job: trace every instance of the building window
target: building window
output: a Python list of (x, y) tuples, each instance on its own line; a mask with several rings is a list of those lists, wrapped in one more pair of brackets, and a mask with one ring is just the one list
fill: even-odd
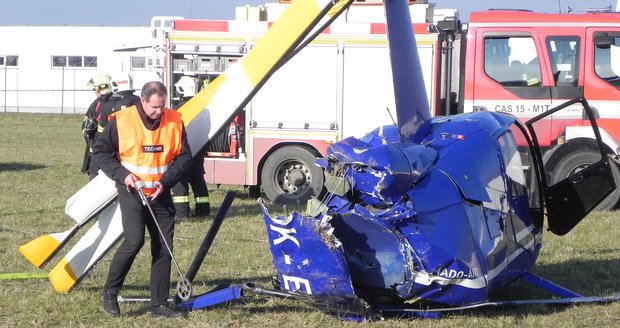
[(131, 65), (131, 69), (146, 69), (146, 57), (131, 57), (130, 59)]
[[(149, 57), (141, 56), (132, 56), (130, 59), (130, 65), (132, 70), (143, 70), (154, 67), (153, 61), (153, 58)], [(160, 65), (160, 59), (158, 58), (156, 62), (156, 66), (159, 67)]]
[(79, 56), (68, 56), (68, 61), (69, 67), (83, 67), (83, 57)]
[(0, 55), (0, 67), (17, 67), (18, 65), (18, 56), (4, 55)]
[(91, 67), (96, 68), (97, 66), (97, 57), (95, 56), (84, 56), (84, 67)]
[(55, 68), (65, 67), (78, 68), (97, 68), (97, 56), (52, 56), (52, 67)]
[(65, 56), (52, 56), (52, 67), (66, 67), (67, 65), (67, 57)]

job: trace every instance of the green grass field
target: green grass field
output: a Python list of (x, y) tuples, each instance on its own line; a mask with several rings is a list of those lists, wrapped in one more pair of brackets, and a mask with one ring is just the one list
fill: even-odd
[[(68, 294), (56, 294), (46, 279), (0, 280), (0, 327), (226, 327), (331, 327), (335, 326), (406, 327), (620, 327), (620, 303), (582, 306), (530, 306), (514, 308), (473, 310), (449, 314), (438, 320), (389, 319), (361, 324), (342, 322), (299, 302), (249, 295), (242, 299), (206, 310), (193, 311), (185, 320), (152, 319), (145, 311), (147, 303), (121, 303), (122, 318), (110, 318), (100, 311), (100, 288), (104, 281), (110, 260), (107, 256), (97, 268)], [(67, 246), (42, 270), (36, 269), (17, 252), (17, 247), (39, 236), (69, 229), (74, 223), (64, 212), (65, 201), (88, 181), (87, 177), (79, 172), (84, 148), (80, 130), (81, 117), (76, 115), (12, 114), (1, 113), (0, 121), (0, 273), (37, 273), (49, 271), (72, 245)], [(617, 212), (592, 213), (573, 231), (563, 238), (545, 234), (545, 244), (534, 272), (586, 296), (607, 296), (620, 292), (620, 222)], [(238, 194), (206, 259), (194, 282), (195, 293), (203, 293), (220, 284), (250, 282), (269, 288), (275, 271), (271, 264), (266, 233), (258, 205), (241, 188), (210, 186), (212, 208), (215, 213), (227, 190), (236, 190)], [(212, 220), (190, 220), (178, 222), (175, 235), (175, 256), (183, 272), (187, 270)], [(149, 256), (147, 244), (129, 272), (122, 295), (148, 297)], [(550, 296), (518, 282), (500, 296), (512, 299)], [(173, 269), (172, 282), (176, 283), (177, 275)]]

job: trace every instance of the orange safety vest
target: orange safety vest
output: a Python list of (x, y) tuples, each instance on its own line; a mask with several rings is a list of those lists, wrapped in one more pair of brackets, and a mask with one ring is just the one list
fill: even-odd
[(181, 151), (182, 145), (182, 121), (180, 115), (175, 111), (168, 109), (163, 110), (158, 129), (151, 131), (146, 128), (142, 122), (136, 107), (132, 106), (113, 114), (116, 118), (119, 144), (119, 153), (121, 164), (127, 169), (145, 182), (144, 194), (151, 195), (156, 190), (153, 186), (154, 181), (159, 181), (171, 163)]

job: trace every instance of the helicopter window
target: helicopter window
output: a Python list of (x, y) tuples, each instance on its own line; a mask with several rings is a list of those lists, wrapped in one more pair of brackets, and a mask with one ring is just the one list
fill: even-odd
[(530, 208), (541, 208), (538, 181), (535, 174), (532, 160), (532, 155), (528, 147), (518, 147), (517, 144), (527, 144), (527, 140), (523, 131), (514, 124), (510, 130), (500, 136), (498, 139), (502, 156), (506, 167), (506, 173), (510, 181), (510, 192), (513, 197), (527, 196)]
[(594, 71), (599, 77), (615, 87), (620, 89), (620, 35), (612, 33), (595, 33), (595, 38), (604, 34), (610, 36), (612, 41), (609, 45), (598, 45), (594, 47)]
[[(485, 38), (484, 67), (487, 75), (499, 83), (504, 86), (523, 86), (527, 87), (536, 86), (540, 86), (541, 80), (541, 76), (538, 56), (535, 44), (531, 37), (523, 36), (503, 36), (501, 37), (491, 37)], [(519, 51), (511, 51), (514, 49), (519, 49)]]
[(526, 187), (526, 182), (524, 172), (523, 173), (524, 167), (522, 164), (521, 158), (517, 148), (516, 142), (511, 132), (507, 132), (498, 139), (505, 166), (506, 166), (506, 173), (510, 179), (513, 185), (512, 187), (513, 195), (516, 196), (522, 195)]
[(546, 39), (547, 45), (547, 49), (553, 70), (553, 74), (556, 86), (578, 86), (578, 68), (579, 58), (580, 38), (576, 36), (553, 36)]

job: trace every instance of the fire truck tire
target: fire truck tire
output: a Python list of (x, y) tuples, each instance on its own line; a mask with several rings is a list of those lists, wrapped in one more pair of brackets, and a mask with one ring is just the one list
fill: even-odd
[[(590, 164), (592, 164), (600, 158), (600, 154), (594, 150), (583, 150), (585, 151), (575, 152), (568, 155), (559, 161), (552, 172), (550, 182), (550, 186), (581, 170)], [(594, 210), (601, 211), (610, 210), (616, 207), (620, 198), (620, 189), (617, 188), (600, 203)], [(611, 167), (615, 182), (617, 186), (620, 186), (620, 171), (615, 163), (611, 161)]]
[(261, 180), (263, 195), (273, 203), (292, 205), (304, 205), (311, 196), (318, 196), (322, 190), (324, 179), (321, 168), (315, 165), (315, 155), (306, 148), (298, 146), (286, 146), (276, 150), (268, 157), (263, 166), (261, 173)]

